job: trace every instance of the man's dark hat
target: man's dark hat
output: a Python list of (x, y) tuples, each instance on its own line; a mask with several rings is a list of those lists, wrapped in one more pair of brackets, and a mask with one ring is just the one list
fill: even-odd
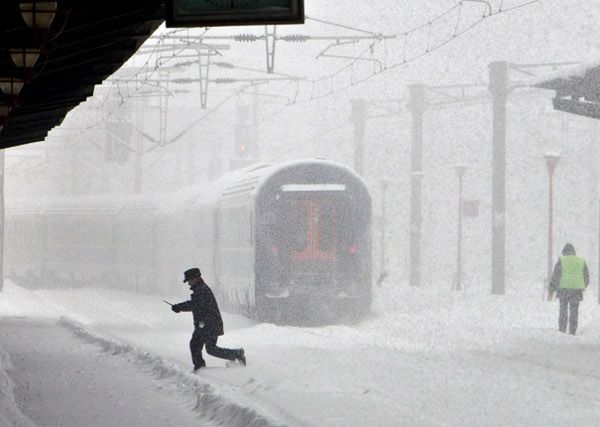
[(183, 283), (187, 282), (191, 279), (193, 278), (197, 278), (201, 277), (201, 273), (199, 268), (193, 268), (186, 270), (184, 273), (184, 278)]

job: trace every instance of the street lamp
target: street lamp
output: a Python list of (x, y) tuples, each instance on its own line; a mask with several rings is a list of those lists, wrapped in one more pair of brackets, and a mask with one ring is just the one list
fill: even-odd
[(559, 160), (561, 156), (557, 153), (553, 152), (547, 152), (544, 156), (548, 172), (549, 182), (548, 212), (548, 241), (547, 264), (547, 276), (546, 285), (544, 292), (543, 299), (550, 298), (548, 294), (548, 289), (552, 274), (552, 264), (553, 242), (553, 175)]
[(416, 170), (412, 172), (411, 183), (411, 191), (410, 234), (410, 247), (409, 251), (410, 263), (409, 280), (410, 286), (417, 287), (421, 287), (421, 262), (420, 258), (421, 250), (421, 230), (422, 220), (421, 197), (421, 185), (422, 181), (425, 176), (424, 172), (420, 170)]
[(47, 30), (49, 29), (56, 14), (58, 2), (56, 1), (23, 1), (18, 4), (23, 18), (28, 27), (32, 29)]
[(466, 165), (456, 165), (455, 168), (458, 178), (459, 185), (458, 200), (458, 220), (457, 235), (458, 233), (457, 242), (457, 264), (456, 283), (455, 288), (458, 292), (462, 290), (462, 211), (463, 195), (462, 197), (463, 189), (463, 176), (467, 169)]

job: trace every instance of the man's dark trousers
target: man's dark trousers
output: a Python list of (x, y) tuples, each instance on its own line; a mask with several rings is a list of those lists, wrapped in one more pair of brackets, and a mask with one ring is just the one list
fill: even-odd
[(205, 366), (205, 362), (202, 355), (203, 348), (206, 344), (206, 350), (208, 354), (215, 357), (232, 361), (236, 359), (239, 355), (239, 351), (237, 350), (222, 348), (217, 346), (217, 336), (207, 336), (202, 334), (202, 329), (196, 328), (190, 341), (190, 348), (194, 369), (198, 369)]
[(560, 298), (559, 323), (559, 330), (566, 333), (567, 319), (569, 324), (569, 334), (575, 334), (577, 329), (578, 323), (578, 315), (579, 301), (574, 301), (567, 298)]

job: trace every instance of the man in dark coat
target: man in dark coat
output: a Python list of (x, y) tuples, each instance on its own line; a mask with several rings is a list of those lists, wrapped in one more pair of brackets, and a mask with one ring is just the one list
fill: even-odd
[(206, 344), (206, 350), (209, 355), (219, 358), (226, 359), (232, 361), (239, 361), (242, 365), (246, 365), (246, 361), (243, 348), (237, 349), (227, 349), (216, 346), (218, 337), (224, 334), (222, 318), (218, 306), (217, 302), (211, 290), (201, 277), (201, 271), (197, 268), (192, 268), (184, 272), (184, 278), (183, 283), (187, 282), (192, 292), (191, 299), (187, 301), (172, 305), (172, 310), (177, 313), (184, 311), (191, 311), (193, 315), (194, 331), (190, 343), (190, 349), (195, 371), (196, 370), (206, 366), (202, 353), (203, 348)]
[(560, 302), (559, 317), (559, 330), (565, 334), (568, 320), (570, 334), (575, 335), (578, 324), (578, 314), (579, 304), (583, 299), (583, 291), (587, 288), (589, 281), (589, 273), (588, 268), (583, 258), (577, 257), (573, 244), (567, 243), (562, 250), (562, 255), (555, 265), (552, 277), (549, 286), (549, 293), (548, 297), (550, 301), (555, 291)]

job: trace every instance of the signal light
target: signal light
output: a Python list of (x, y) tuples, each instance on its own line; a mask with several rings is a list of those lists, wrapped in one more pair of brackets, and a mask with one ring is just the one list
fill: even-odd
[(356, 245), (351, 245), (349, 249), (349, 252), (352, 254), (356, 254), (358, 251), (358, 249)]

